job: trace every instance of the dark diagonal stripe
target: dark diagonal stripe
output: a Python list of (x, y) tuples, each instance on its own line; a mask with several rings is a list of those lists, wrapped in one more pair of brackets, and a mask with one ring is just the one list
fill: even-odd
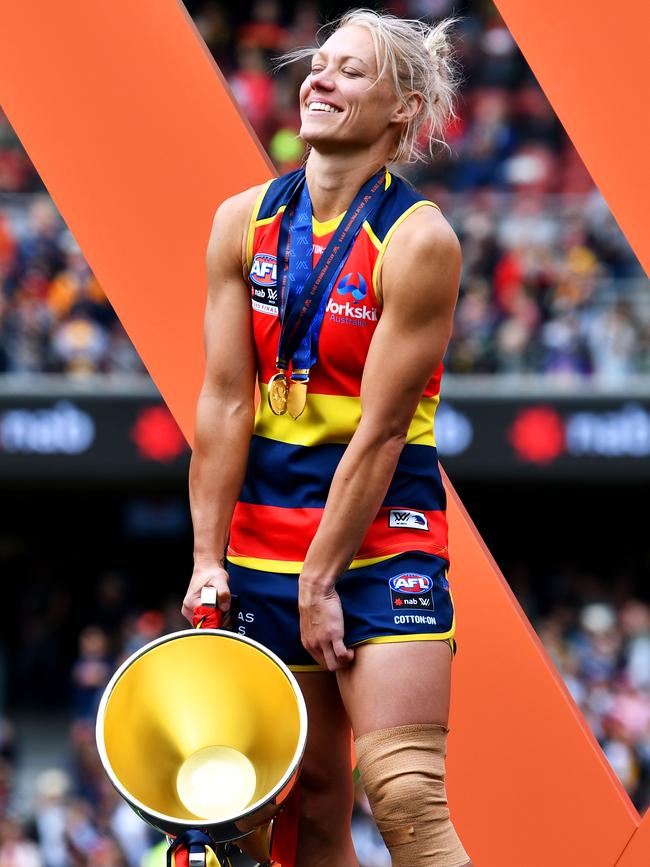
[[(290, 444), (253, 435), (246, 475), (240, 498), (244, 503), (290, 508), (324, 508), (331, 480), (345, 449), (344, 445), (332, 444), (309, 447)], [(403, 448), (394, 477), (384, 501), (383, 506), (410, 508), (422, 510), (446, 510), (446, 498), (437, 462), (437, 450), (433, 447), (418, 445), (408, 445)]]

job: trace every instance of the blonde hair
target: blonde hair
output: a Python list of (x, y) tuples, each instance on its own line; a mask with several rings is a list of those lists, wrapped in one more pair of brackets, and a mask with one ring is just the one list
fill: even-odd
[[(354, 25), (367, 28), (373, 40), (379, 79), (386, 75), (390, 76), (395, 92), (405, 107), (408, 95), (417, 91), (423, 98), (422, 108), (403, 127), (395, 152), (391, 159), (392, 163), (413, 163), (433, 158), (435, 146), (449, 147), (442, 137), (448, 123), (457, 117), (454, 105), (456, 93), (460, 80), (452, 50), (449, 31), (461, 18), (449, 17), (431, 26), (417, 19), (403, 19), (389, 13), (359, 7), (349, 11), (338, 19), (320, 29), (319, 35), (325, 30), (328, 37), (342, 27)], [(313, 56), (319, 47), (307, 47), (288, 52), (279, 58), (280, 66)], [(420, 138), (420, 134), (424, 129), (427, 134), (425, 143)]]

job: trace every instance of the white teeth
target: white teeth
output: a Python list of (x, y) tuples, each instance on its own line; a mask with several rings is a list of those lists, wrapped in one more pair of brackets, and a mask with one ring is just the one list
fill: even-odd
[(328, 104), (321, 102), (312, 102), (309, 106), (309, 111), (324, 111), (332, 113), (336, 113), (341, 110), (336, 108)]

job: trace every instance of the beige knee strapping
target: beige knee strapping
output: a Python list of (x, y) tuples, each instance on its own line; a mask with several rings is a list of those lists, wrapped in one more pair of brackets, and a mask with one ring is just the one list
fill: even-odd
[(391, 854), (393, 867), (459, 867), (469, 861), (450, 820), (445, 787), (445, 764), (447, 727), (430, 724), (417, 724), (384, 729), (368, 733), (356, 739), (355, 748), (360, 775), (378, 827)]

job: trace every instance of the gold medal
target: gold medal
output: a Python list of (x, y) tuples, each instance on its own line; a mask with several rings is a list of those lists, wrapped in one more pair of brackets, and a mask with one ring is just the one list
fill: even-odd
[[(295, 420), (299, 417), (305, 409), (308, 386), (308, 379), (302, 380), (295, 380), (292, 378), (289, 389), (287, 405), (287, 411)], [(296, 370), (294, 373), (308, 374), (309, 370)]]
[(289, 386), (286, 374), (280, 370), (271, 377), (268, 386), (268, 400), (269, 406), (272, 412), (277, 415), (282, 415), (287, 412), (287, 408), (289, 392)]
[(287, 404), (287, 412), (296, 420), (303, 412), (306, 404), (307, 390), (307, 382), (299, 381), (292, 381), (290, 385)]

